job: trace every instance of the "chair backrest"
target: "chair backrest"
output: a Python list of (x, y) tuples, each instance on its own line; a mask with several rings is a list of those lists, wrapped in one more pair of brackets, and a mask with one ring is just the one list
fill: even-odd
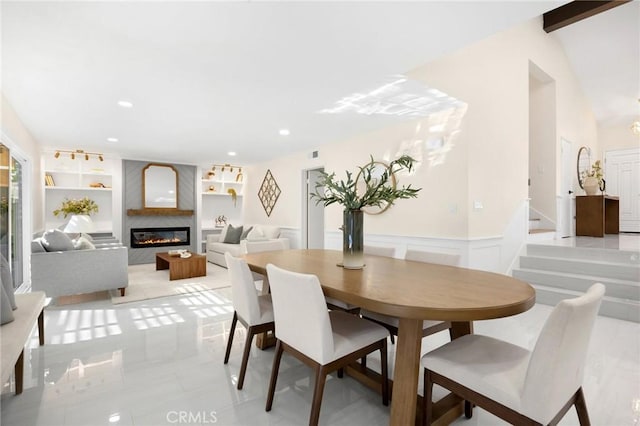
[(405, 254), (405, 260), (415, 261), (425, 263), (441, 264), (442, 265), (455, 266), (459, 265), (460, 255), (456, 254), (452, 254), (433, 252), (414, 250), (408, 249)]
[(586, 356), (593, 327), (605, 290), (604, 285), (597, 283), (592, 285), (584, 295), (576, 298), (562, 301), (554, 308), (541, 331), (530, 358), (522, 394), (522, 406), (524, 414), (544, 424), (548, 424), (561, 408), (582, 384)]
[(234, 308), (240, 317), (246, 321), (251, 325), (257, 324), (261, 316), (261, 312), (258, 300), (258, 294), (255, 287), (253, 276), (246, 262), (242, 259), (233, 256), (227, 252), (225, 258), (231, 282), (232, 298)]
[(314, 275), (304, 274), (288, 271), (269, 264), (267, 268), (267, 274), (270, 282), (275, 322), (275, 329), (276, 337), (285, 343), (319, 363), (324, 364), (333, 359), (334, 345), (331, 325), (325, 299), (318, 278)]
[(364, 245), (364, 253), (378, 256), (387, 257), (394, 257), (395, 251), (395, 247), (386, 247), (376, 246)]

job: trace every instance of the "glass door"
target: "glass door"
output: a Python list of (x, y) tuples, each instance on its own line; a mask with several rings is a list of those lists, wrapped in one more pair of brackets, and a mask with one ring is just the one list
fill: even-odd
[(11, 266), (14, 288), (20, 287), (24, 280), (24, 264), (23, 255), (24, 249), (23, 206), (23, 164), (13, 156), (7, 146), (0, 144), (0, 254), (8, 260)]

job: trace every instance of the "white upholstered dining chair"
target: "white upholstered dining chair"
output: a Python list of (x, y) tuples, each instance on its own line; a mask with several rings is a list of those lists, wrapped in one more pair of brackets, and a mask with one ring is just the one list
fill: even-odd
[(444, 387), (465, 399), (465, 415), (471, 417), (472, 404), (477, 405), (512, 424), (557, 424), (570, 408), (575, 405), (580, 425), (590, 425), (582, 387), (585, 360), (594, 322), (605, 291), (604, 285), (596, 282), (583, 296), (559, 302), (547, 320), (532, 351), (497, 339), (480, 335), (465, 335), (430, 352), (423, 356), (421, 362), (424, 367), (424, 424), (430, 424), (432, 413), (432, 388), (434, 383)]
[(388, 405), (387, 340), (388, 332), (384, 327), (343, 311), (328, 311), (319, 280), (315, 275), (304, 274), (288, 271), (269, 264), (267, 268), (271, 288), (276, 328), (276, 345), (266, 407), (266, 411), (270, 411), (272, 407), (279, 368), (284, 350), (315, 370), (315, 384), (309, 423), (315, 426), (318, 422), (323, 392), (327, 374), (337, 370), (340, 378), (342, 368), (369, 353), (379, 350), (381, 355), (382, 399), (384, 405)]
[[(413, 250), (407, 250), (405, 254), (405, 260), (427, 263), (432, 263), (453, 266), (459, 265), (460, 255)], [(394, 338), (398, 333), (399, 319), (394, 317), (365, 310), (361, 310), (361, 316), (384, 326), (389, 330), (391, 337), (391, 342), (394, 343)], [(451, 328), (451, 323), (447, 321), (423, 320), (423, 337), (425, 337)]]
[(224, 365), (228, 362), (237, 322), (239, 321), (247, 328), (245, 343), (237, 385), (237, 389), (242, 389), (247, 367), (253, 337), (257, 334), (274, 330), (274, 320), (273, 309), (270, 294), (258, 295), (254, 282), (253, 276), (246, 262), (242, 259), (233, 257), (230, 253), (226, 253), (225, 258), (231, 282), (232, 298), (234, 309), (234, 313), (225, 354)]

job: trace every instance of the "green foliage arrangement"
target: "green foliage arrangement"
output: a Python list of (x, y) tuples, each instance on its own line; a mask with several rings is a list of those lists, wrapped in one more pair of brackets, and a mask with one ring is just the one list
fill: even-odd
[(413, 188), (409, 185), (397, 188), (389, 183), (392, 174), (404, 170), (411, 172), (416, 161), (408, 155), (404, 155), (399, 158), (390, 162), (387, 168), (380, 177), (373, 177), (373, 173), (377, 166), (372, 157), (370, 163), (362, 167), (359, 174), (364, 184), (364, 190), (357, 191), (357, 179), (354, 181), (352, 172), (346, 171), (347, 180), (337, 181), (335, 173), (322, 172), (320, 177), (316, 184), (315, 191), (310, 194), (312, 198), (316, 198), (318, 203), (322, 203), (326, 206), (336, 203), (341, 204), (345, 210), (358, 210), (368, 206), (375, 206), (380, 207), (386, 204), (392, 205), (396, 199), (416, 198), (421, 188)]
[(598, 180), (598, 184), (601, 185), (604, 177), (602, 169), (600, 160), (598, 160), (594, 162), (591, 167), (591, 171), (586, 171), (586, 170), (582, 172), (582, 178), (585, 179), (588, 177), (594, 177)]
[(92, 200), (87, 197), (80, 199), (70, 199), (66, 198), (62, 203), (61, 207), (53, 211), (53, 213), (56, 217), (62, 214), (65, 219), (68, 215), (90, 215), (99, 211), (99, 206)]

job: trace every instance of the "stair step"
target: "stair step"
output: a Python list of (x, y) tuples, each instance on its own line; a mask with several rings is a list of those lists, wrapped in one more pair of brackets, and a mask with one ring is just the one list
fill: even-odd
[(539, 228), (535, 228), (537, 229), (531, 229), (529, 230), (529, 234), (544, 233), (555, 233), (555, 230), (551, 229)]
[(605, 285), (607, 296), (628, 300), (640, 301), (640, 283), (632, 281), (597, 276), (593, 276), (575, 273), (564, 273), (558, 272), (527, 269), (514, 269), (512, 275), (514, 277), (534, 285), (539, 285), (552, 288), (559, 288), (584, 293), (594, 282), (599, 282)]
[[(604, 295), (604, 296), (599, 312), (600, 315), (635, 322), (640, 322), (640, 302), (621, 299)], [(560, 301), (565, 299), (577, 297), (584, 293), (580, 292), (538, 285), (534, 285), (536, 292), (536, 303), (540, 303), (554, 306)]]
[(598, 261), (587, 259), (587, 260), (533, 256), (528, 255), (520, 257), (520, 268), (572, 273), (581, 273), (586, 275), (606, 278), (610, 278), (640, 282), (640, 265), (633, 265), (609, 262)]
[(546, 257), (574, 259), (585, 259), (618, 263), (625, 264), (633, 264), (640, 265), (640, 252), (636, 251), (630, 251), (602, 248), (595, 248), (563, 246), (528, 243), (526, 249), (528, 255)]

